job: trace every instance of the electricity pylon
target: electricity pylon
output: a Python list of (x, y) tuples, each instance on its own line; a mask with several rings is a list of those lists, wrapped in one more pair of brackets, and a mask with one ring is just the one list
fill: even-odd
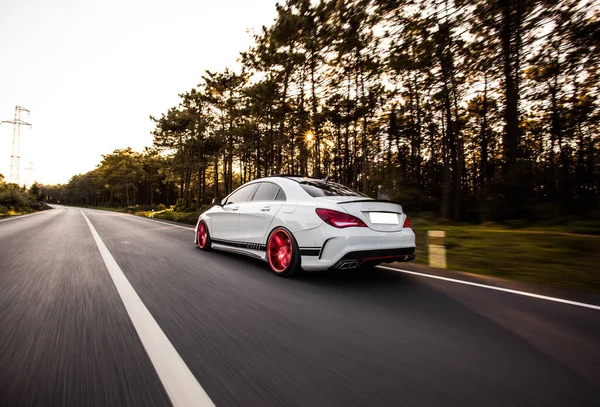
[(10, 159), (10, 168), (9, 181), (18, 185), (20, 184), (20, 145), (21, 125), (32, 126), (31, 124), (21, 120), (21, 112), (29, 113), (29, 110), (20, 106), (16, 106), (15, 109), (14, 120), (10, 121), (3, 121), (0, 123), (8, 123), (13, 124), (13, 134)]

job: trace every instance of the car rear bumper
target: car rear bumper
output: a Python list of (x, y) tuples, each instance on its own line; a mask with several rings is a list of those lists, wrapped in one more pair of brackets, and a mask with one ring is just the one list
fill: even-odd
[(385, 262), (406, 261), (414, 259), (415, 246), (415, 235), (411, 228), (407, 228), (393, 232), (381, 232), (372, 230), (368, 228), (356, 228), (337, 229), (325, 224), (317, 228), (304, 232), (295, 233), (301, 252), (302, 268), (308, 271), (323, 270), (333, 268), (352, 268), (369, 263), (374, 264)]
[(335, 269), (351, 269), (367, 265), (373, 266), (382, 263), (401, 262), (410, 261), (415, 258), (414, 252), (416, 248), (413, 248), (386, 249), (350, 252), (345, 255), (330, 268)]

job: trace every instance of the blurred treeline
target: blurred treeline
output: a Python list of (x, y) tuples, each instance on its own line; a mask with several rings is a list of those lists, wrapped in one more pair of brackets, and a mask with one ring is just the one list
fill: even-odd
[(73, 176), (66, 185), (45, 185), (40, 187), (47, 201), (54, 203), (62, 203), (75, 205), (117, 207), (142, 206), (172, 205), (176, 204), (178, 191), (174, 182), (169, 181), (169, 173), (173, 179), (171, 167), (174, 157), (164, 157), (159, 154), (148, 149), (142, 153), (134, 151), (130, 148), (116, 150), (112, 153), (104, 155), (102, 160), (95, 170), (86, 173)]
[(122, 149), (106, 156), (96, 171), (74, 177), (67, 186), (55, 187), (53, 194), (75, 204), (118, 205), (179, 203), (182, 208), (198, 208), (215, 196), (224, 196), (245, 181), (272, 174), (287, 173), (324, 177), (347, 184), (374, 196), (400, 200), (409, 211), (426, 210), (448, 219), (476, 221), (512, 219), (554, 219), (569, 214), (592, 216), (600, 210), (600, 24), (598, 3), (582, 0), (440, 0), (333, 0), (327, 1), (289, 0), (277, 6), (277, 19), (254, 36), (254, 45), (240, 54), (240, 71), (205, 72), (199, 85), (180, 95), (181, 103), (155, 119), (154, 144), (143, 155)]

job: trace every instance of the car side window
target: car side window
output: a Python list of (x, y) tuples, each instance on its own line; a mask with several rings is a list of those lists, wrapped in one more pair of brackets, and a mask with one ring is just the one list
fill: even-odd
[(280, 187), (275, 198), (276, 201), (285, 201), (287, 200), (286, 196), (284, 192)]
[(227, 199), (225, 205), (240, 203), (247, 201), (250, 196), (256, 187), (256, 183), (251, 185), (243, 186), (231, 194)]
[(263, 182), (259, 184), (259, 185), (252, 199), (254, 201), (271, 201), (275, 200), (277, 194), (280, 187), (270, 182)]

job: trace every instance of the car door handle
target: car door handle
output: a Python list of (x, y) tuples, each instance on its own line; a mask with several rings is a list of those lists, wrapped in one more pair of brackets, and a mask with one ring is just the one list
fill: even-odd
[(271, 207), (269, 206), (265, 206), (260, 209), (260, 210), (264, 212), (272, 210), (271, 209)]
[(239, 210), (239, 206), (235, 206), (237, 207), (232, 207), (231, 210), (234, 211), (238, 211)]

